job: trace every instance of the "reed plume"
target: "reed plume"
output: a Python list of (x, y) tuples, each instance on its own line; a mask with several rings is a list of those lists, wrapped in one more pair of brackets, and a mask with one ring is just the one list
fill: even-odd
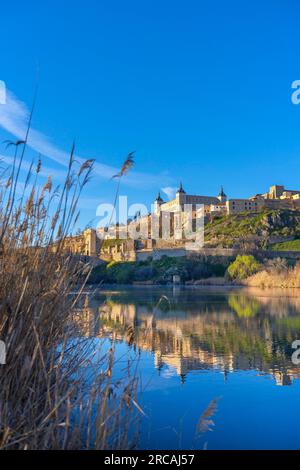
[[(81, 303), (83, 290), (92, 268), (81, 259), (65, 252), (65, 241), (72, 231), (78, 219), (77, 204), (83, 189), (88, 182), (93, 169), (94, 160), (86, 160), (78, 169), (74, 158), (75, 144), (72, 145), (65, 181), (61, 188), (53, 188), (51, 176), (42, 186), (39, 181), (42, 162), (39, 157), (35, 170), (32, 163), (25, 179), (26, 183), (19, 192), (19, 177), (26, 148), (31, 119), (31, 115), (25, 139), (7, 145), (7, 149), (14, 148), (13, 166), (7, 177), (0, 180), (0, 338), (5, 344), (7, 353), (5, 365), (0, 365), (0, 449), (95, 449), (128, 447), (128, 423), (135, 419), (134, 397), (137, 389), (137, 378), (126, 373), (124, 377), (115, 377), (115, 352), (113, 343), (101, 353), (99, 341), (93, 343), (85, 335)], [(96, 351), (100, 357), (95, 360)], [(18, 148), (21, 153), (18, 161)]]

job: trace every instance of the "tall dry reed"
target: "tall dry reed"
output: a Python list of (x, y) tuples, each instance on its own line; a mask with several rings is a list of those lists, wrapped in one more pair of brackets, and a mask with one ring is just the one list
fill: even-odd
[(245, 285), (253, 287), (270, 288), (300, 288), (300, 263), (298, 263), (293, 267), (289, 267), (284, 263), (280, 262), (277, 267), (276, 265), (272, 266), (268, 265), (269, 263), (260, 271), (242, 282)]
[(93, 159), (79, 164), (74, 159), (74, 144), (71, 150), (64, 185), (55, 189), (50, 176), (42, 187), (40, 183), (41, 160), (31, 165), (24, 183), (19, 183), (30, 127), (23, 141), (7, 143), (8, 151), (13, 149), (13, 164), (11, 169), (4, 168), (0, 180), (0, 339), (5, 343), (7, 354), (5, 365), (0, 365), (0, 449), (37, 449), (128, 448), (136, 438), (134, 432), (129, 432), (130, 427), (134, 428), (138, 406), (135, 400), (137, 382), (129, 367), (116, 377), (114, 372), (116, 360), (113, 344), (95, 359), (93, 355), (95, 346), (81, 335), (80, 324), (74, 314), (90, 270), (89, 266), (71, 255), (64, 252), (64, 241), (78, 220), (77, 204), (83, 189), (90, 179), (93, 167)]

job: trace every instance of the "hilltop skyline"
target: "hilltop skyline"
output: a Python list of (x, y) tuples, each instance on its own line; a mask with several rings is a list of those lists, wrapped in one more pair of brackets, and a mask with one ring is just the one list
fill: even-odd
[[(122, 180), (120, 194), (128, 195), (129, 203), (146, 203), (149, 207), (159, 190), (165, 200), (171, 199), (181, 180), (190, 194), (217, 194), (222, 184), (230, 197), (248, 197), (273, 184), (281, 184), (287, 187), (299, 187), (298, 179), (300, 106), (291, 103), (292, 82), (300, 78), (300, 68), (293, 49), (299, 41), (298, 18), (299, 6), (293, 1), (283, 5), (279, 1), (253, 2), (246, 6), (232, 0), (224, 4), (219, 0), (214, 7), (190, 0), (188, 7), (177, 1), (143, 3), (132, 1), (129, 8), (121, 0), (108, 4), (91, 0), (83, 5), (55, 1), (41, 4), (31, 1), (14, 5), (4, 4), (1, 10), (1, 79), (7, 85), (7, 104), (0, 104), (0, 140), (22, 138), (38, 75), (39, 89), (27, 154), (24, 169), (39, 152), (44, 156), (43, 179), (50, 171), (58, 183), (64, 177), (67, 155), (75, 138), (77, 156), (96, 159), (95, 174), (80, 203), (82, 227), (91, 221), (97, 225), (96, 210), (98, 203), (112, 202), (117, 183), (110, 178), (120, 167), (127, 154), (135, 150), (135, 168)], [(9, 164), (12, 154), (1, 143), (0, 153)]]

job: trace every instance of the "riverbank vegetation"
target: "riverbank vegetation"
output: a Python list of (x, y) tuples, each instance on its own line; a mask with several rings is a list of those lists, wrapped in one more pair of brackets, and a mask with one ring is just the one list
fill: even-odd
[[(64, 253), (63, 247), (65, 239), (78, 219), (77, 202), (83, 189), (89, 180), (93, 166), (92, 159), (77, 164), (74, 157), (74, 145), (71, 151), (64, 184), (59, 188), (54, 188), (50, 176), (44, 183), (40, 182), (42, 167), (40, 159), (31, 165), (24, 181), (19, 181), (26, 147), (27, 136), (24, 141), (8, 143), (8, 150), (13, 150), (13, 164), (11, 168), (3, 168), (0, 181), (0, 340), (5, 344), (6, 354), (5, 364), (0, 364), (0, 449), (97, 449), (122, 448), (134, 445), (129, 439), (135, 439), (134, 427), (129, 438), (128, 427), (135, 420), (137, 379), (127, 370), (116, 378), (115, 369), (114, 342), (109, 343), (101, 352), (99, 342), (93, 343), (85, 334), (86, 329), (78, 309), (82, 291), (90, 273), (89, 267), (73, 257)], [(79, 293), (74, 295), (75, 286)], [(95, 358), (95, 347), (98, 353)]]
[(298, 263), (294, 266), (289, 266), (282, 260), (278, 260), (278, 265), (273, 267), (268, 264), (264, 265), (257, 273), (243, 281), (244, 284), (251, 287), (272, 288), (300, 288), (300, 264)]
[(89, 283), (96, 284), (102, 283), (115, 284), (154, 283), (152, 284), (165, 284), (173, 282), (173, 275), (179, 276), (181, 282), (187, 282), (193, 280), (197, 280), (224, 276), (230, 260), (224, 260), (220, 257), (203, 257), (195, 258), (181, 257), (175, 258), (164, 256), (158, 260), (149, 259), (145, 261), (135, 262), (114, 262), (106, 263), (104, 262), (100, 265), (94, 268), (89, 278)]
[(235, 258), (210, 256), (188, 257), (170, 257), (164, 256), (158, 260), (149, 259), (141, 262), (104, 262), (92, 269), (87, 283), (95, 285), (108, 284), (148, 284), (159, 285), (172, 284), (176, 275), (177, 282), (188, 285), (231, 285), (247, 285), (255, 287), (300, 287), (300, 264), (283, 258), (265, 259), (257, 259), (252, 255), (239, 255)]
[(234, 261), (230, 264), (228, 268), (227, 273), (230, 279), (235, 280), (240, 280), (245, 279), (259, 271), (260, 267), (260, 263), (257, 261), (253, 255), (238, 255)]
[(283, 258), (266, 259), (259, 263), (252, 255), (248, 255), (240, 256), (239, 254), (234, 262), (229, 265), (227, 272), (227, 276), (232, 280), (236, 281), (237, 283), (251, 287), (270, 288), (300, 288), (300, 263), (290, 262)]

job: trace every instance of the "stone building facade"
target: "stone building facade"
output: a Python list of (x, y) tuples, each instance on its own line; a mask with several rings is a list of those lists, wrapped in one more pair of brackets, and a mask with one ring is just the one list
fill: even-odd
[[(265, 208), (271, 209), (300, 210), (300, 190), (290, 190), (281, 185), (272, 185), (267, 193), (257, 194), (247, 199), (238, 198), (234, 199), (228, 199), (222, 186), (218, 196), (188, 195), (181, 182), (174, 199), (165, 202), (159, 193), (155, 200), (153, 213), (136, 217), (126, 225), (120, 225), (99, 229), (99, 234), (93, 229), (88, 229), (76, 236), (66, 238), (64, 242), (65, 251), (73, 253), (119, 260), (134, 260), (136, 251), (149, 250), (180, 249), (186, 241), (192, 239), (189, 235), (196, 233), (199, 223), (204, 222), (221, 215), (228, 215), (259, 211)], [(111, 241), (111, 243), (103, 242), (103, 238)]]
[[(70, 253), (77, 254), (94, 257), (98, 257), (100, 250), (100, 241), (97, 236), (95, 229), (90, 228), (74, 236), (70, 236), (65, 238), (63, 242), (63, 249), (66, 253)], [(57, 242), (53, 246), (53, 251), (57, 250)]]
[(293, 210), (300, 210), (300, 190), (291, 190), (285, 189), (285, 187), (281, 185), (272, 185), (268, 192), (263, 194), (258, 194), (247, 199), (230, 199), (226, 202), (227, 214), (232, 214), (250, 211), (257, 211), (263, 208)]

